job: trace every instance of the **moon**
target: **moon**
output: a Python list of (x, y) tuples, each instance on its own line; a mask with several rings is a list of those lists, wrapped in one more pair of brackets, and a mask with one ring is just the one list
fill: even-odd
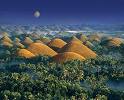
[(39, 11), (35, 11), (34, 13), (34, 17), (39, 18), (40, 16), (40, 12)]

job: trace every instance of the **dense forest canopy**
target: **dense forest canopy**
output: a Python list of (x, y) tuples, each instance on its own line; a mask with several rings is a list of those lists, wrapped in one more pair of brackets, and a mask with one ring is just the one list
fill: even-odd
[[(99, 41), (97, 41), (99, 37), (96, 37), (92, 36), (92, 39), (89, 40), (85, 38), (81, 38), (92, 43), (92, 46), (89, 46), (89, 49), (93, 50), (97, 55), (95, 58), (89, 58), (82, 61), (82, 60), (73, 59), (68, 61), (66, 61), (68, 57), (64, 56), (65, 62), (62, 63), (56, 62), (54, 58), (50, 56), (41, 55), (37, 56), (27, 57), (27, 55), (22, 57), (17, 55), (18, 54), (17, 52), (22, 48), (12, 43), (14, 39), (13, 37), (7, 38), (9, 37), (3, 38), (5, 39), (2, 38), (0, 49), (1, 50), (0, 55), (0, 99), (3, 100), (123, 100), (124, 96), (124, 44), (119, 42), (118, 41), (119, 45), (115, 46), (115, 44), (109, 45), (109, 40), (103, 39)], [(23, 45), (25, 45), (25, 49), (29, 47), (29, 45), (22, 42)], [(3, 44), (2, 45), (3, 41), (14, 45)], [(67, 36), (64, 40), (62, 36), (61, 40), (62, 38), (65, 42), (65, 46), (67, 41), (66, 40)], [(20, 42), (22, 38), (21, 35), (17, 37), (20, 38)], [(32, 39), (32, 42), (36, 40), (31, 37), (29, 38)], [(57, 54), (59, 50), (55, 49), (56, 54)], [(27, 52), (31, 52), (31, 49), (26, 49), (30, 51)], [(16, 37), (16, 41), (19, 40)], [(41, 45), (47, 45), (45, 43)], [(22, 51), (21, 54), (25, 54)], [(47, 52), (41, 51), (45, 53)], [(71, 37), (70, 40), (71, 42)], [(51, 50), (53, 49), (48, 49)], [(120, 83), (121, 85), (118, 84)]]

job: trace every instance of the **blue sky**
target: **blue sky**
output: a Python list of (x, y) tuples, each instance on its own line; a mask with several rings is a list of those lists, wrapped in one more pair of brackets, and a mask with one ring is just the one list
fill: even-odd
[[(0, 0), (0, 24), (38, 24), (42, 25), (47, 24), (124, 24), (124, 0)], [(35, 18), (33, 15), (33, 13), (37, 10), (38, 10), (41, 12), (41, 16), (39, 18)]]

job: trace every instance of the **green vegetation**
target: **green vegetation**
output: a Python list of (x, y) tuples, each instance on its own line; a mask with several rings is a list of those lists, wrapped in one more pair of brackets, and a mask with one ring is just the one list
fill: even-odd
[[(92, 49), (96, 51), (99, 56), (93, 59), (88, 59), (84, 61), (80, 61), (76, 60), (66, 62), (62, 64), (55, 63), (51, 57), (44, 56), (40, 56), (33, 58), (28, 59), (19, 57), (16, 54), (17, 48), (15, 47), (2, 47), (1, 45), (1, 51), (3, 51), (0, 55), (0, 100), (123, 100), (124, 96), (124, 47), (123, 43), (122, 45), (118, 47), (110, 48), (104, 46), (99, 43), (95, 43), (93, 48)], [(122, 81), (123, 83), (122, 90), (116, 89), (111, 88), (111, 86), (107, 84), (110, 81), (118, 82)], [(119, 53), (121, 57), (114, 57), (118, 55)]]

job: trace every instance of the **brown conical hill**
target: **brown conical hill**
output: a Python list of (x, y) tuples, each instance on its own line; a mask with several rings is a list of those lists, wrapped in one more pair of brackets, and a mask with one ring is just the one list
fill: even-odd
[(89, 37), (88, 35), (89, 41), (93, 42), (91, 41), (97, 41), (98, 43), (101, 39), (101, 37), (97, 34), (92, 34), (94, 35), (89, 35)]
[(121, 38), (113, 38), (108, 42), (108, 46), (112, 46), (117, 47), (115, 46), (120, 46), (121, 43), (122, 45), (123, 41)]
[(107, 47), (119, 47), (121, 45), (119, 44), (114, 41), (109, 41), (107, 45), (109, 46)]
[(45, 37), (41, 37), (40, 40), (45, 44), (49, 43), (51, 40)]
[(34, 32), (29, 35), (34, 39), (39, 39), (40, 35), (37, 33)]
[(4, 36), (1, 40), (3, 42), (13, 43), (12, 42), (12, 41), (8, 36)]
[(56, 38), (52, 40), (47, 44), (47, 45), (52, 48), (52, 49), (56, 51), (61, 48), (65, 45), (68, 44), (61, 39), (57, 38)]
[(55, 56), (57, 53), (49, 47), (47, 45), (40, 43), (32, 43), (28, 48), (29, 51), (36, 55), (42, 55), (51, 56)]
[(114, 38), (111, 40), (117, 43), (120, 44), (123, 42), (122, 38)]
[(9, 36), (9, 35), (7, 32), (3, 32), (2, 35), (5, 36)]
[(30, 58), (35, 57), (35, 55), (26, 49), (20, 49), (18, 52), (18, 56), (26, 58)]
[(20, 39), (16, 37), (14, 41), (16, 42), (20, 42), (21, 40)]
[(82, 43), (82, 41), (80, 41), (77, 37), (73, 36), (72, 36), (70, 40), (69, 41), (69, 42), (73, 42), (74, 41)]
[(63, 53), (64, 52), (73, 52), (77, 53), (81, 55), (85, 58), (94, 58), (98, 55), (86, 46), (79, 42), (71, 42), (67, 44), (65, 46), (59, 50), (59, 52)]
[(34, 42), (33, 41), (33, 40), (28, 37), (26, 37), (23, 42), (24, 44), (29, 45)]
[(86, 59), (82, 56), (76, 53), (72, 52), (63, 52), (65, 53), (60, 53), (53, 57), (54, 60), (59, 63), (63, 63), (71, 60), (82, 60), (82, 61)]
[(10, 43), (5, 41), (2, 41), (1, 45), (8, 47), (13, 47), (13, 44)]

